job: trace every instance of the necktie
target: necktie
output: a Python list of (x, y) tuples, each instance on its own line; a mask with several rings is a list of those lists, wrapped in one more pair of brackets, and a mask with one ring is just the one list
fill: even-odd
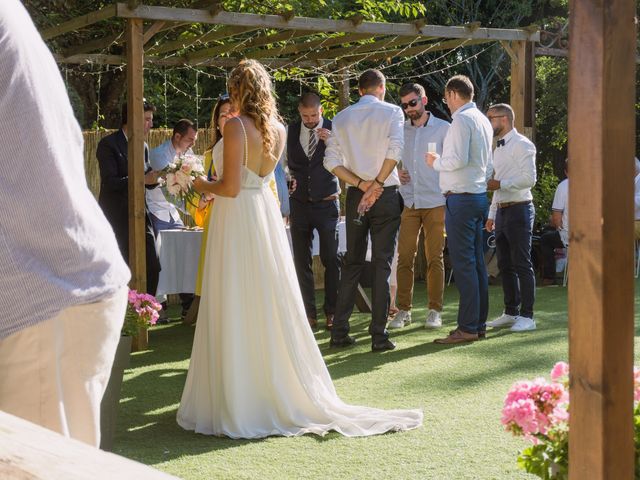
[(503, 139), (497, 141), (497, 147), (500, 147), (505, 145), (505, 140)]
[(315, 130), (309, 130), (309, 139), (307, 155), (310, 160), (314, 156), (315, 150), (317, 146), (317, 138)]

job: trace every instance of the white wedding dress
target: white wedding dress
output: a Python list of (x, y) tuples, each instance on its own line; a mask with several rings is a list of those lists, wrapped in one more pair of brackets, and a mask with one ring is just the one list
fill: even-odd
[[(177, 415), (177, 423), (185, 429), (204, 434), (243, 438), (258, 438), (276, 435), (292, 436), (310, 433), (323, 435), (332, 430), (348, 436), (363, 436), (416, 428), (422, 424), (422, 410), (388, 410), (348, 405), (341, 401), (336, 392), (307, 320), (289, 245), (276, 199), (267, 181), (243, 165), (241, 190), (236, 198), (217, 197), (214, 203), (208, 233), (201, 299), (188, 375)], [(216, 172), (222, 177), (222, 158), (214, 158)]]

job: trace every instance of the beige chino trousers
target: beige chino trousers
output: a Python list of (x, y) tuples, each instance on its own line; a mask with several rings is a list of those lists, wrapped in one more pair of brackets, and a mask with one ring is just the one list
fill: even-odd
[(100, 442), (100, 404), (108, 382), (124, 318), (128, 290), (126, 286), (104, 301), (67, 308), (54, 317), (22, 330), (0, 341), (0, 410), (22, 418), (64, 435), (98, 447)]
[(412, 302), (414, 283), (414, 267), (420, 231), (423, 228), (425, 237), (424, 246), (427, 263), (426, 277), (427, 281), (428, 308), (438, 311), (442, 311), (443, 305), (444, 279), (444, 269), (443, 252), (445, 240), (444, 233), (444, 224), (445, 206), (417, 209), (405, 206), (402, 213), (398, 244), (397, 299), (397, 305), (400, 310), (410, 311), (412, 307)]

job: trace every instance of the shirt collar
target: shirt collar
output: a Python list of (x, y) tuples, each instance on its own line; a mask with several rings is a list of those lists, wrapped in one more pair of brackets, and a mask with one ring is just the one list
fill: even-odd
[(508, 144), (511, 139), (518, 133), (515, 127), (514, 128), (507, 133), (507, 134), (503, 136), (501, 140), (504, 140), (504, 145)]
[(358, 103), (369, 103), (380, 102), (380, 100), (376, 97), (370, 94), (366, 94), (362, 96), (361, 96)]
[(426, 112), (429, 114), (427, 122), (420, 126), (414, 126), (409, 118), (406, 119), (405, 124), (407, 126), (416, 129), (425, 127), (430, 126), (434, 126), (432, 125), (433, 121), (433, 113), (429, 111)]
[(454, 114), (453, 112), (452, 117), (456, 116), (464, 111), (469, 109), (472, 108), (476, 108), (476, 106), (475, 102), (471, 101), (460, 107)]

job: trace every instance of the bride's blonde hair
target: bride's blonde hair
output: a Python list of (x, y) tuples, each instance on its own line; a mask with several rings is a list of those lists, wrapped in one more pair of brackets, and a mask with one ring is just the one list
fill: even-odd
[(273, 87), (271, 79), (264, 67), (257, 60), (248, 59), (240, 62), (230, 74), (227, 84), (232, 101), (241, 114), (246, 115), (254, 121), (256, 127), (262, 135), (264, 151), (274, 160), (278, 160), (273, 153), (278, 133), (274, 122), (280, 120), (273, 91)]

